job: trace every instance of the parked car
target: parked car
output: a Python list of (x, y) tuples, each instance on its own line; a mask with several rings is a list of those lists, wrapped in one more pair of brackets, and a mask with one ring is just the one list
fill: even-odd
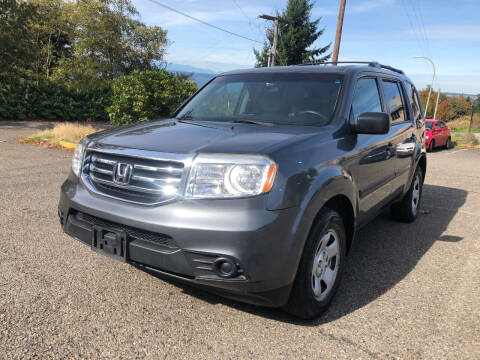
[(73, 158), (72, 169), (61, 189), (59, 216), (64, 231), (89, 246), (95, 251), (177, 280), (201, 286), (224, 296), (259, 305), (282, 307), (299, 317), (310, 318), (317, 316), (327, 309), (337, 289), (357, 231), (383, 210), (390, 208), (393, 218), (406, 222), (414, 221), (418, 214), (427, 162), (425, 151), (423, 114), (419, 96), (412, 82), (399, 70), (375, 63), (361, 65), (272, 67), (228, 72), (215, 77), (195, 94), (168, 119), (99, 133), (84, 138), (78, 145)]
[(446, 123), (440, 120), (425, 119), (425, 140), (427, 151), (431, 151), (435, 148), (444, 147), (448, 150), (451, 146), (451, 135), (450, 130)]

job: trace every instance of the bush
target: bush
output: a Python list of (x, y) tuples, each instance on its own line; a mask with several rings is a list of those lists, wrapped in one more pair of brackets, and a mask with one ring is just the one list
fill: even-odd
[(64, 85), (54, 81), (45, 81), (38, 84), (31, 82), (15, 82), (7, 84), (4, 83), (0, 84), (0, 119), (42, 119), (67, 121), (78, 120), (108, 120), (108, 115), (105, 109), (110, 105), (111, 99), (111, 91), (108, 83), (87, 88), (71, 87)]
[(161, 71), (135, 71), (129, 75), (123, 76), (118, 78), (113, 82), (112, 87), (113, 94), (111, 106), (107, 108), (111, 123), (117, 126), (126, 125), (153, 120), (160, 117), (166, 117), (194, 93), (196, 89), (196, 85), (192, 82), (163, 70)]

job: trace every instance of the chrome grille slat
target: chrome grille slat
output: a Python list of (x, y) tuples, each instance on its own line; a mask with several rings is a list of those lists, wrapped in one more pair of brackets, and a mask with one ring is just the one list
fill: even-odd
[[(116, 154), (112, 152), (104, 152), (93, 149), (87, 149), (84, 159), (82, 178), (86, 184), (94, 191), (110, 197), (114, 197), (123, 200), (138, 203), (151, 204), (155, 204), (163, 202), (173, 198), (176, 196), (183, 179), (184, 169), (184, 162), (175, 158), (171, 160), (165, 159), (163, 155), (161, 159), (148, 157), (132, 156), (122, 153)], [(117, 164), (129, 165), (130, 169), (129, 180), (124, 183), (117, 178)]]
[(134, 168), (147, 171), (158, 172), (164, 172), (177, 174), (181, 174), (183, 171), (183, 169), (176, 168), (170, 167), (160, 167), (150, 166), (146, 165), (134, 164)]
[(109, 170), (100, 168), (95, 166), (92, 164), (90, 164), (90, 171), (96, 172), (108, 175), (113, 175), (113, 170)]
[(92, 156), (92, 160), (93, 162), (97, 162), (106, 164), (111, 165), (115, 165), (116, 163), (116, 161), (102, 158), (98, 158), (97, 156)]
[[(118, 187), (124, 190), (129, 190), (148, 193), (158, 194), (162, 194), (164, 190), (154, 190), (136, 186), (130, 185), (123, 185)], [(96, 176), (91, 174), (90, 176), (94, 182), (96, 182), (112, 186), (117, 186), (117, 184), (112, 181), (105, 180), (97, 177)]]
[(174, 178), (170, 177), (166, 178), (154, 178), (137, 175), (133, 175), (132, 178), (134, 180), (149, 182), (156, 183), (154, 182), (165, 183), (170, 184), (180, 182), (181, 180), (181, 178)]

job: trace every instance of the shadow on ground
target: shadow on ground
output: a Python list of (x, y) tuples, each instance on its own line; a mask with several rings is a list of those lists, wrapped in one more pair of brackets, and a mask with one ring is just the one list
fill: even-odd
[[(449, 235), (442, 235), (460, 207), (464, 204), (467, 194), (464, 190), (424, 184), (422, 210), (414, 223), (406, 224), (393, 221), (387, 212), (383, 213), (375, 220), (359, 231), (347, 261), (347, 267), (339, 289), (328, 311), (321, 317), (313, 321), (301, 321), (287, 314), (281, 310), (254, 306), (223, 298), (160, 276), (164, 280), (182, 288), (184, 292), (210, 303), (221, 303), (255, 315), (266, 317), (275, 320), (307, 326), (314, 326), (340, 318), (370, 303), (393, 287), (412, 271), (418, 262), (436, 241), (459, 242), (461, 237)], [(443, 207), (435, 208), (436, 199), (448, 204), (448, 208)]]

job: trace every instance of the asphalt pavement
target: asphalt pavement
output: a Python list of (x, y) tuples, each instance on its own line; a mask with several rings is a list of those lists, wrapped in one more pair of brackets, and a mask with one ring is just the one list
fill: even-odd
[(428, 154), (428, 166), (421, 214), (414, 224), (396, 223), (385, 213), (360, 231), (347, 263), (345, 276), (332, 306), (325, 315), (314, 321), (299, 321), (279, 310), (246, 305), (170, 282), (93, 252), (87, 247), (62, 233), (57, 217), (57, 205), (60, 186), (69, 171), (72, 153), (30, 145), (19, 144), (14, 140), (45, 128), (49, 124), (30, 122), (0, 122), (0, 358), (125, 358), (170, 359), (315, 359), (345, 358), (480, 359), (480, 150), (439, 150)]

